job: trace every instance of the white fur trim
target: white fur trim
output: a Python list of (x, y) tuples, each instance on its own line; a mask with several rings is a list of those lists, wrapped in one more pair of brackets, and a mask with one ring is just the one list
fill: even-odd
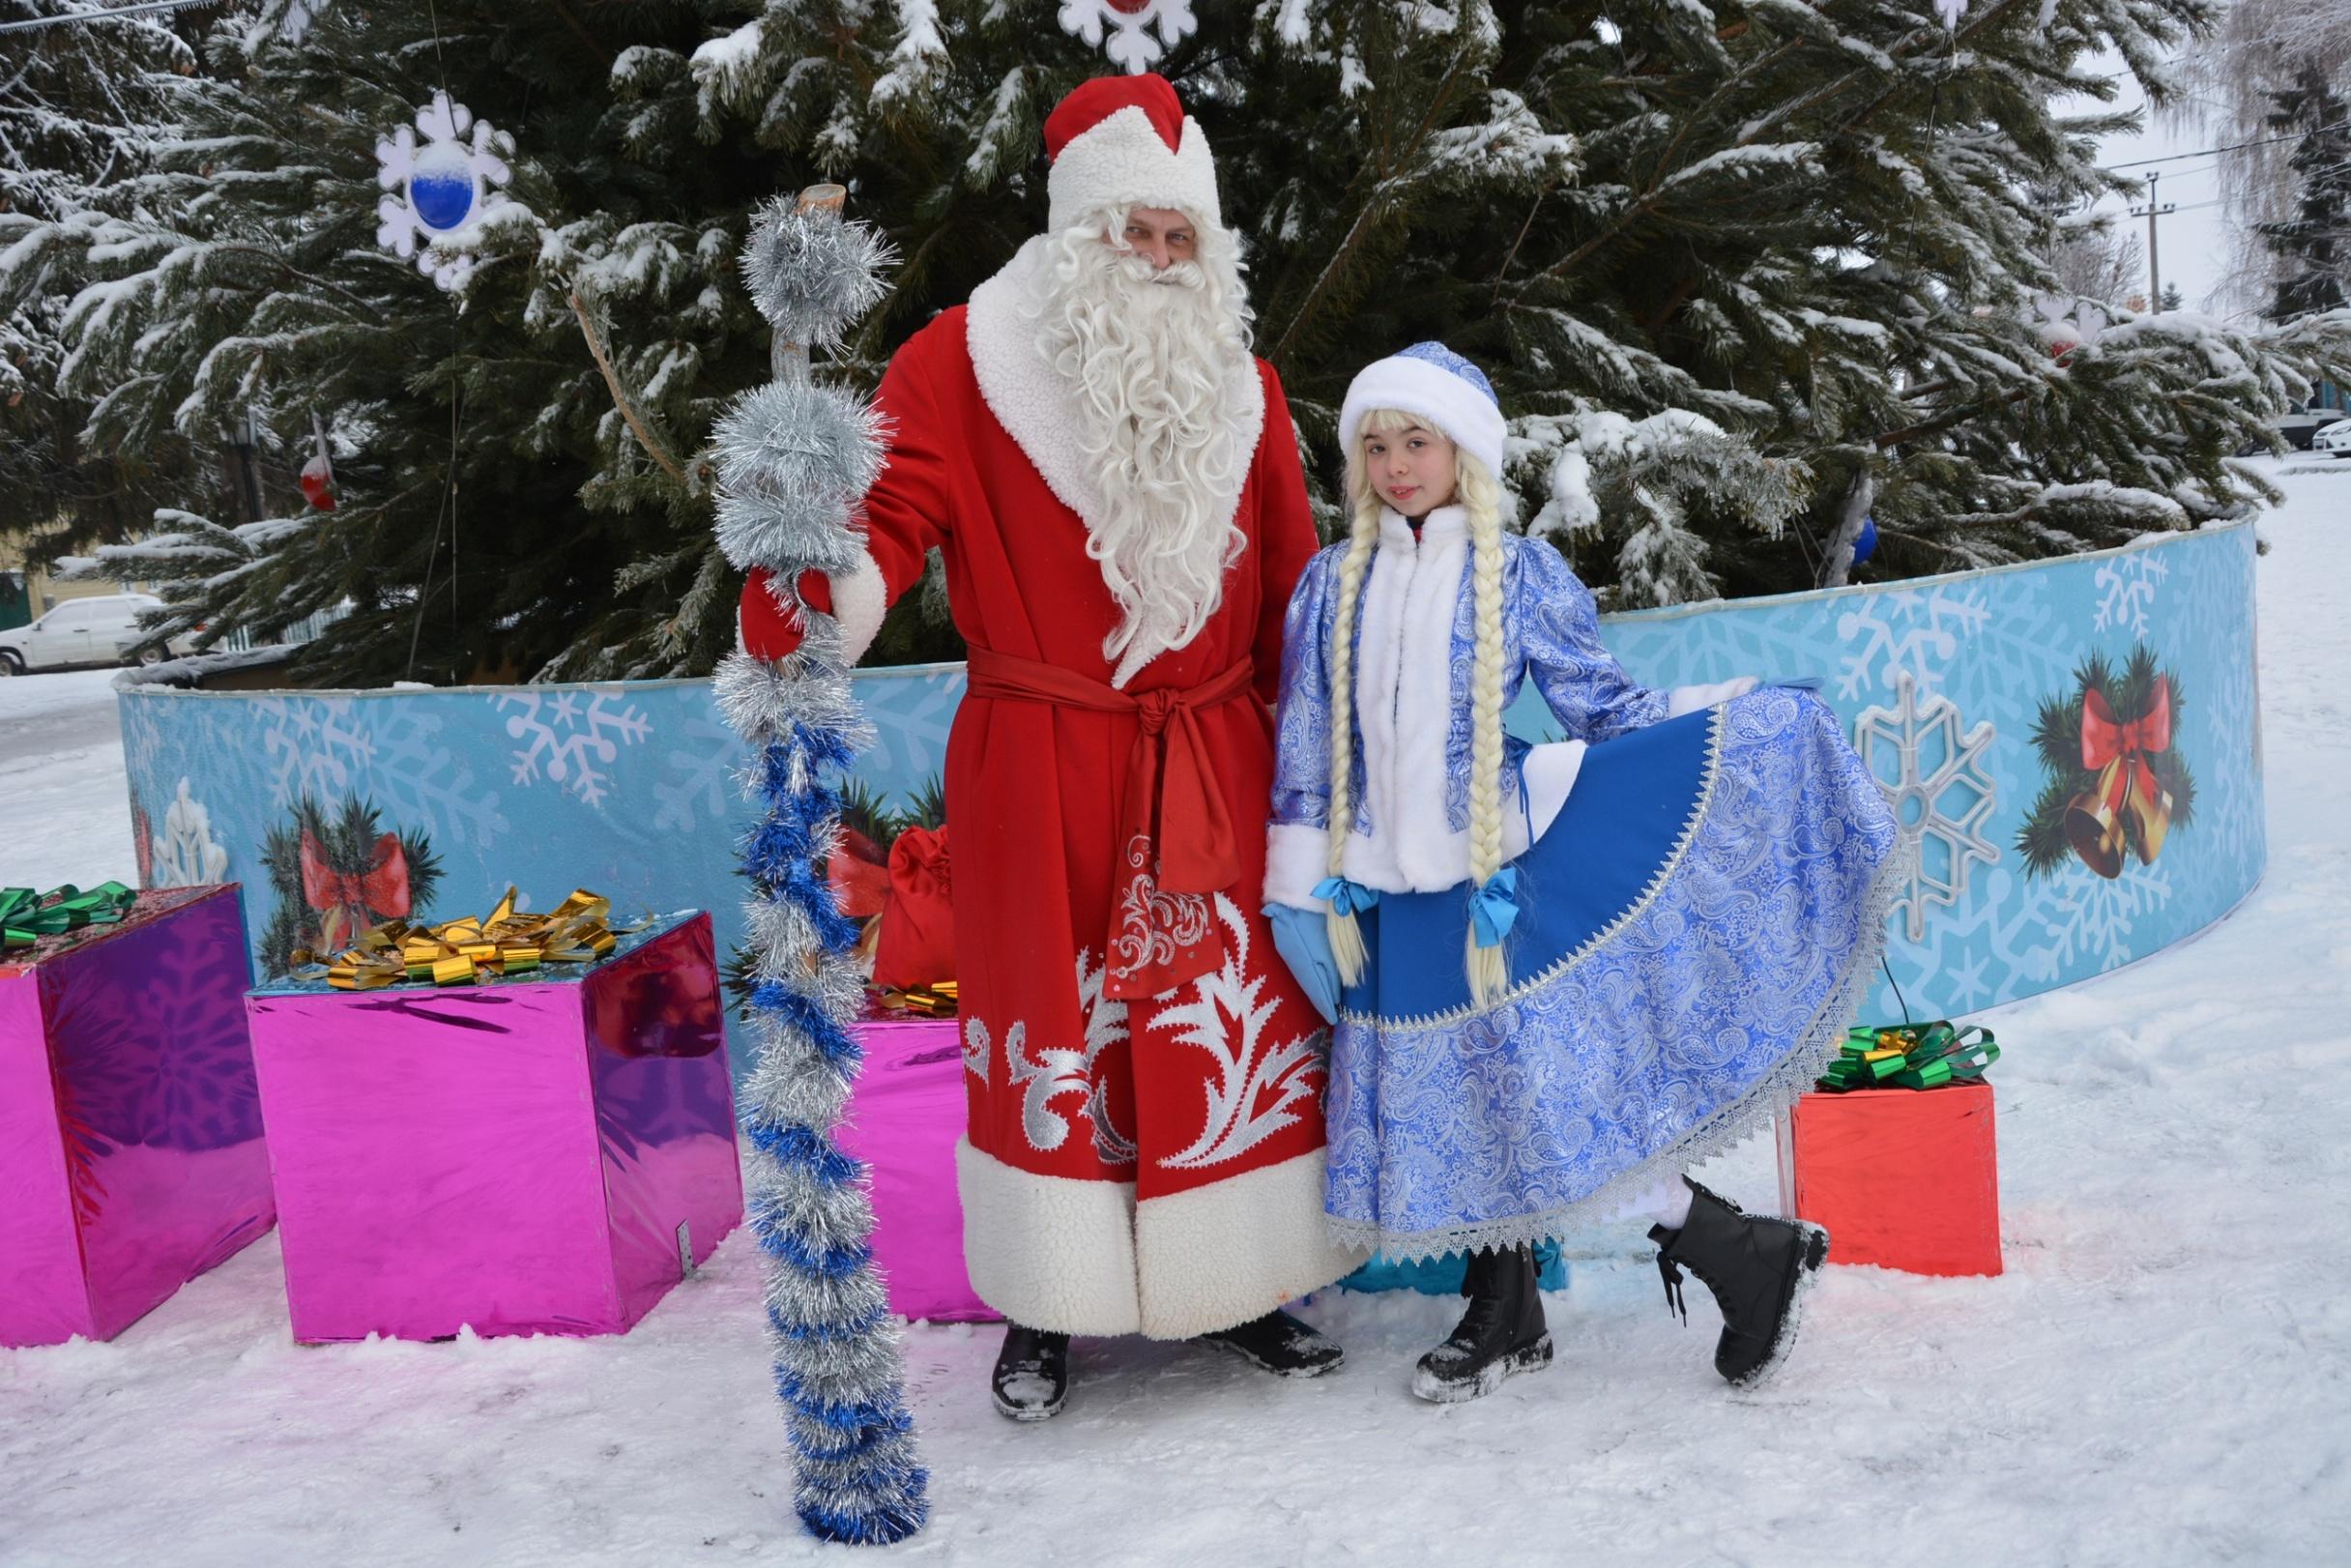
[(833, 611), (841, 635), (843, 663), (854, 665), (871, 645), (882, 624), (887, 606), (886, 585), (877, 562), (869, 554), (860, 557), (856, 566), (846, 573), (829, 574)]
[(1757, 677), (1746, 676), (1724, 682), (1681, 686), (1669, 688), (1668, 717), (1675, 717), (1716, 706), (1752, 691), (1757, 683)]
[(1315, 896), (1313, 889), (1328, 873), (1328, 834), (1326, 828), (1297, 824), (1274, 823), (1268, 825), (1263, 898), (1267, 901), (1324, 913), (1328, 902)]
[(1135, 1259), (1135, 1188), (1132, 1182), (1084, 1180), (1025, 1173), (976, 1150), (966, 1137), (958, 1141), (956, 1157), (968, 1272), (975, 1292), (990, 1307), (1023, 1326), (1066, 1333), (1109, 1335), (1137, 1332), (1142, 1326)]
[(1178, 209), (1205, 226), (1221, 227), (1221, 211), (1214, 163), (1204, 132), (1190, 116), (1184, 119), (1177, 149), (1171, 151), (1143, 107), (1131, 104), (1109, 115), (1065, 144), (1048, 171), (1049, 227), (1059, 232), (1084, 221), (1089, 214), (1113, 205)]
[(1428, 361), (1392, 357), (1375, 362), (1356, 375), (1346, 395), (1339, 425), (1343, 456), (1352, 459), (1362, 418), (1371, 411), (1389, 408), (1417, 415), (1480, 460), (1498, 484), (1502, 477), (1506, 423), (1497, 405), (1468, 381)]
[(1341, 1277), (1361, 1262), (1361, 1256), (1332, 1244), (1323, 1212), (1325, 1153), (1321, 1148), (1291, 1160), (1138, 1205), (1134, 1247), (1140, 1267), (1143, 1333), (1152, 1338), (1182, 1339), (1246, 1322)]
[(1182, 1339), (1250, 1321), (1342, 1276), (1361, 1260), (1329, 1242), (1323, 1210), (1324, 1154), (1319, 1149), (1277, 1165), (1136, 1205), (1134, 1183), (1084, 1180), (1025, 1173), (976, 1150), (965, 1137), (955, 1149), (968, 1271), (974, 1291), (987, 1305), (1024, 1326), (1087, 1336), (1142, 1332), (1155, 1338)]

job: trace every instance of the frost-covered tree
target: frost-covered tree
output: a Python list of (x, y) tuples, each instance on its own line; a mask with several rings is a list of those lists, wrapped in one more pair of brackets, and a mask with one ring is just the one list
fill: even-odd
[(2293, 210), (2289, 217), (2258, 225), (2258, 233), (2276, 258), (2276, 296), (2268, 311), (2272, 320), (2290, 321), (2316, 312), (2338, 310), (2351, 301), (2351, 100), (2330, 90), (2315, 68), (2309, 68), (2297, 87), (2276, 93), (2272, 128), (2297, 139), (2288, 165), (2298, 181)]
[[(2131, 185), (2097, 168), (2097, 140), (2136, 116), (2056, 113), (2053, 103), (2115, 95), (2088, 63), (2111, 53), (2160, 98), (2165, 59), (2214, 23), (2214, 0), (1972, 0), (1950, 29), (1927, 0), (1267, 0), (1197, 9), (1199, 27), (1160, 60), (1217, 147), (1226, 216), (1249, 247), (1257, 344), (1283, 374), (1323, 500), (1338, 471), (1331, 431), (1345, 383), (1366, 359), (1436, 335), (1487, 364), (1515, 419), (1508, 475), (1524, 526), (1556, 538), (1611, 604), (1650, 604), (1842, 581), (1865, 518), (1882, 540), (1865, 573), (1907, 575), (2089, 547), (2224, 514), (2261, 490), (2231, 456), (2319, 372), (2351, 370), (2341, 317), (2241, 331), (2190, 312), (2118, 317), (2051, 354), (2047, 312), (2075, 308), (2056, 269), (2073, 212)], [(315, 657), (321, 675), (399, 676), (422, 608), (420, 676), (653, 674), (706, 668), (728, 637), (731, 584), (711, 548), (704, 444), (713, 410), (767, 376), (767, 344), (731, 266), (756, 200), (832, 177), (903, 256), (886, 297), (827, 371), (868, 384), (900, 341), (996, 270), (1045, 219), (1041, 119), (1104, 55), (1059, 28), (1057, 0), (731, 0), (513, 8), (468, 0), (424, 5), (331, 6), (299, 46), (244, 24), (215, 37), (236, 90), (190, 82), (188, 139), (143, 188), (149, 216), (52, 222), (10, 255), (71, 282), (76, 366), (115, 393), (100, 427), (129, 441), (257, 410), (281, 450), (300, 448), (313, 409), (332, 421), (344, 510), (203, 559), (188, 609), (218, 625), (351, 597), (362, 610)], [(373, 244), (373, 141), (423, 103), (446, 71), (451, 93), (514, 138), (512, 208), (454, 303)], [(946, 652), (929, 593), (899, 606), (877, 656)]]
[(2212, 36), (2177, 61), (2184, 90), (2165, 102), (2162, 115), (2174, 124), (2201, 131), (2232, 150), (2216, 160), (2215, 168), (2232, 250), (2230, 269), (2216, 296), (2234, 306), (2263, 310), (2275, 304), (2280, 255), (2265, 243), (2261, 225), (2292, 220), (2300, 199), (2301, 178), (2293, 164), (2301, 138), (2274, 126), (2278, 93), (2314, 82), (2334, 84), (2338, 93), (2351, 81), (2351, 5), (2309, 0), (2231, 0)]
[[(1569, 0), (1559, 4), (1333, 2), (1201, 9), (1199, 29), (1161, 61), (1218, 149), (1227, 218), (1248, 237), (1259, 347), (1281, 370), (1321, 487), (1336, 474), (1330, 430), (1346, 380), (1368, 356), (1438, 335), (1489, 365), (1516, 418), (1511, 475), (1527, 526), (1556, 537), (1611, 603), (1645, 604), (1837, 581), (1864, 517), (1878, 521), (1880, 572), (1947, 569), (2111, 542), (2223, 513), (2260, 489), (2228, 460), (2339, 339), (2316, 331), (2288, 343), (2174, 316), (2050, 359), (2032, 305), (2054, 286), (2067, 212), (2128, 184), (2096, 168), (2096, 138), (2135, 117), (2053, 113), (2058, 99), (2115, 92), (2084, 64), (2110, 49), (2158, 95), (2165, 57), (2212, 23), (2209, 0), (1980, 0), (1948, 31), (1928, 0)], [(910, 261), (852, 351), (852, 369), (869, 376), (895, 342), (1002, 262), (1042, 217), (1037, 121), (1093, 57), (1072, 60), (1038, 5), (944, 1), (894, 8), (771, 0), (689, 55), (641, 62), (634, 87), (722, 138), (747, 133), (798, 169), (841, 179)]]
[[(92, 208), (121, 209), (129, 181), (149, 167), (154, 145), (170, 122), (172, 88), (198, 66), (196, 53), (170, 16), (111, 18), (101, 26), (69, 20), (0, 34), (0, 214), (22, 227), (54, 222)], [(199, 444), (172, 439), (131, 450), (82, 439), (96, 393), (63, 391), (71, 349), (63, 334), (65, 299), (57, 293), (26, 290), (0, 297), (0, 534), (25, 535), (44, 555), (136, 533), (159, 503), (188, 504), (191, 487), (207, 483), (209, 452)], [(76, 16), (93, 9), (83, 0), (0, 0), (0, 25)]]
[[(67, 392), (100, 398), (86, 436), (123, 451), (213, 440), (249, 415), (266, 449), (290, 469), (310, 453), (314, 415), (328, 427), (338, 486), (337, 510), (311, 511), (290, 486), (271, 486), (261, 526), (218, 527), (231, 512), (191, 504), (155, 541), (106, 551), (190, 568), (175, 600), (176, 624), (267, 628), (346, 601), (353, 612), (305, 652), (297, 673), (318, 681), (672, 674), (706, 669), (731, 641), (735, 584), (710, 538), (709, 472), (696, 455), (723, 399), (766, 374), (768, 338), (733, 275), (750, 206), (778, 184), (776, 167), (745, 138), (714, 144), (614, 92), (615, 66), (648, 44), (689, 48), (709, 33), (693, 4), (514, 7), (466, 0), (326, 6), (297, 43), (280, 32), (280, 0), (222, 21), (206, 43), (213, 72), (174, 80), (178, 132), (114, 204), (0, 229), (0, 288), (63, 301)], [(410, 126), (441, 91), (511, 140), (509, 203), (466, 237), (477, 263), (454, 293), (378, 243), (378, 141)]]

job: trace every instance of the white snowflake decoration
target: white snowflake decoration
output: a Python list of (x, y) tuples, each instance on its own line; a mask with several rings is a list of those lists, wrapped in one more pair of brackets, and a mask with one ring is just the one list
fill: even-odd
[(2034, 329), (2053, 359), (2062, 363), (2077, 347), (2096, 342), (2110, 323), (2104, 308), (2094, 301), (2045, 293), (2033, 298)]
[[(1865, 709), (1855, 720), (1854, 748), (1887, 795), (1904, 831), (1920, 837), (1920, 854), (1900, 905), (1904, 912), (1906, 938), (1914, 943), (1925, 940), (1929, 905), (1957, 905), (1965, 897), (1973, 863), (1995, 864), (1999, 851), (1983, 836), (1995, 803), (1995, 785), (1984, 763), (1996, 733), (1988, 720), (1962, 733), (1959, 710), (1948, 699), (1932, 693), (1921, 699), (1914, 677), (1905, 670), (1897, 677), (1897, 707)], [(1890, 781), (1876, 765), (1876, 753), (1891, 747), (1898, 771)], [(1946, 851), (1946, 864), (1930, 866), (1926, 852), (1930, 839)], [(1940, 757), (1930, 768), (1923, 767), (1922, 756), (1931, 742)], [(1956, 790), (1964, 798), (1952, 808), (1944, 799)]]
[(509, 204), (501, 189), (512, 176), (501, 155), (513, 153), (512, 137), (475, 118), (465, 105), (452, 102), (445, 92), (436, 92), (430, 103), (417, 112), (414, 130), (405, 126), (377, 143), (378, 184), (390, 193), (380, 198), (378, 243), (404, 259), (414, 257), (420, 270), (447, 291), (460, 288), (472, 273), (475, 259), (465, 246), (482, 222)]
[(599, 806), (610, 779), (596, 765), (615, 762), (621, 746), (645, 741), (652, 733), (651, 721), (635, 708), (602, 693), (561, 690), (550, 693), (504, 694), (495, 699), (499, 708), (519, 708), (507, 720), (508, 735), (528, 744), (511, 752), (513, 782), (528, 785), (544, 779), (566, 787), (591, 806)]
[(1935, 0), (1935, 9), (1948, 30), (1956, 31), (1961, 17), (1967, 10), (1968, 0)]
[(209, 886), (223, 882), (229, 861), (228, 851), (213, 841), (208, 808), (191, 798), (189, 778), (179, 778), (175, 798), (165, 812), (161, 828), (152, 835), (151, 886), (160, 887)]
[[(1174, 44), (1197, 30), (1191, 0), (1062, 0), (1059, 15), (1059, 26), (1090, 47), (1104, 47), (1113, 64), (1132, 74), (1147, 72)], [(1147, 23), (1156, 26), (1156, 38), (1145, 30)]]

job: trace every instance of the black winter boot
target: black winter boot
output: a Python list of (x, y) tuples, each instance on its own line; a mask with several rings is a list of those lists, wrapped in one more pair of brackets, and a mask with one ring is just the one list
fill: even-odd
[(995, 1405), (1001, 1414), (1017, 1421), (1042, 1421), (1059, 1412), (1068, 1395), (1068, 1334), (1031, 1329), (1007, 1321), (1005, 1337), (992, 1373), (992, 1389)]
[(1344, 1362), (1344, 1351), (1337, 1342), (1286, 1312), (1277, 1310), (1243, 1324), (1200, 1336), (1205, 1342), (1226, 1349), (1261, 1369), (1279, 1377), (1300, 1379), (1318, 1377), (1337, 1369)]
[(1689, 1215), (1679, 1232), (1653, 1225), (1648, 1236), (1660, 1246), (1657, 1261), (1670, 1311), (1678, 1307), (1686, 1322), (1682, 1267), (1697, 1275), (1716, 1298), (1725, 1325), (1716, 1350), (1715, 1369), (1733, 1385), (1756, 1386), (1777, 1368), (1795, 1339), (1802, 1292), (1814, 1281), (1828, 1253), (1829, 1234), (1816, 1225), (1772, 1217), (1751, 1216), (1685, 1176), (1694, 1197)]
[(1471, 1253), (1462, 1292), (1470, 1301), (1451, 1337), (1418, 1360), (1410, 1390), (1424, 1400), (1438, 1403), (1461, 1403), (1493, 1393), (1511, 1376), (1547, 1367), (1553, 1360), (1553, 1345), (1546, 1326), (1531, 1249), (1524, 1247)]

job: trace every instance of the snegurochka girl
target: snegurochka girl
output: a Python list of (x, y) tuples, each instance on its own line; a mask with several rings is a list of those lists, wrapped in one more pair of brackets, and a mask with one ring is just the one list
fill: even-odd
[[(1553, 1359), (1530, 1244), (1597, 1222), (1648, 1221), (1670, 1307), (1689, 1272), (1710, 1289), (1725, 1320), (1714, 1365), (1733, 1384), (1751, 1384), (1775, 1368), (1792, 1340), (1801, 1293), (1828, 1253), (1818, 1227), (1746, 1213), (1683, 1174), (1782, 1111), (1812, 1081), (1866, 993), (1904, 848), (1895, 816), (1828, 708), (1809, 691), (1750, 680), (1668, 691), (1637, 684), (1601, 644), (1593, 597), (1552, 545), (1503, 528), (1503, 416), (1486, 376), (1438, 343), (1423, 343), (1365, 368), (1341, 413), (1352, 530), (1310, 562), (1289, 608), (1265, 894), (1278, 946), (1335, 1025), (1328, 1094), (1327, 1218), (1340, 1241), (1403, 1260), (1466, 1253), (1466, 1310), (1453, 1335), (1419, 1360), (1411, 1388), (1433, 1402), (1472, 1399)], [(1504, 712), (1529, 682), (1567, 740), (1533, 746), (1504, 731)]]

